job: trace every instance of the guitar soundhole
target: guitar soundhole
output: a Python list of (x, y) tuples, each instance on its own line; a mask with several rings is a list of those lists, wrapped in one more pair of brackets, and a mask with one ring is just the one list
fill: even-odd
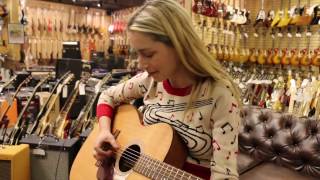
[(132, 169), (138, 160), (140, 156), (140, 147), (137, 145), (131, 145), (122, 153), (119, 162), (119, 167), (120, 171), (125, 172), (126, 172)]

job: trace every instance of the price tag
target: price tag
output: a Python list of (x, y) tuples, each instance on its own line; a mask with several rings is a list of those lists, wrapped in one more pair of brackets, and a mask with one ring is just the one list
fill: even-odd
[(291, 33), (287, 33), (287, 37), (292, 38), (292, 34)]
[(100, 91), (102, 84), (101, 86), (101, 81), (99, 81), (95, 86), (95, 93), (98, 93)]
[(68, 96), (68, 86), (64, 86), (62, 92), (62, 97), (65, 98)]
[(298, 38), (302, 37), (301, 33), (296, 33), (296, 37), (300, 37)]
[(277, 36), (279, 37), (283, 37), (283, 34), (282, 33), (278, 33)]
[(61, 92), (62, 88), (62, 85), (60, 83), (57, 88), (57, 93)]
[(79, 85), (79, 95), (85, 95), (85, 84), (81, 83)]

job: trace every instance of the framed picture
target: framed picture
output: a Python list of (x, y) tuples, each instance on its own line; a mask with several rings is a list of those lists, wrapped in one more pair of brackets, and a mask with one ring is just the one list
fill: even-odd
[(21, 24), (8, 24), (8, 43), (11, 44), (23, 44), (24, 42), (24, 26)]

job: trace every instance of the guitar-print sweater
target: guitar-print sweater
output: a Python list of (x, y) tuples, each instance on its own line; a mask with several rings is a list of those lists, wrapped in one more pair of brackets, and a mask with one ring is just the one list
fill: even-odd
[[(213, 82), (209, 78), (203, 82), (197, 100), (189, 105), (189, 109), (185, 114), (192, 87), (180, 88), (173, 88), (168, 80), (161, 82), (155, 82), (146, 72), (137, 75), (125, 82), (109, 88), (101, 93), (98, 101), (97, 110), (97, 117), (106, 116), (113, 117), (113, 109), (120, 104), (132, 101), (133, 99), (142, 98), (145, 104), (143, 112), (143, 121), (144, 125), (149, 125), (161, 122), (170, 124), (180, 135), (188, 147), (189, 155), (185, 166), (186, 170), (194, 169), (193, 174), (204, 177), (207, 173), (207, 179), (221, 180), (230, 179), (238, 179), (237, 165), (238, 143), (238, 132), (240, 120), (238, 105), (236, 100), (228, 87), (220, 82)], [(209, 85), (215, 86), (211, 92), (207, 91)]]

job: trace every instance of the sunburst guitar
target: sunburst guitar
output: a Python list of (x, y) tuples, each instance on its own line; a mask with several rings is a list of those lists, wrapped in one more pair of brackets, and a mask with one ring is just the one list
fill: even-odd
[(72, 166), (70, 176), (70, 180), (100, 180), (117, 179), (136, 180), (159, 179), (165, 180), (180, 179), (200, 180), (202, 179), (180, 169), (184, 164), (187, 154), (183, 142), (178, 135), (168, 124), (162, 123), (158, 123), (154, 125), (144, 126), (141, 123), (139, 114), (135, 107), (128, 105), (122, 105), (117, 110), (112, 130), (115, 132), (116, 141), (120, 147), (115, 153), (114, 172), (113, 178), (104, 177), (107, 173), (105, 170), (108, 163), (103, 161), (97, 163), (92, 154), (95, 141), (99, 131), (98, 125), (95, 124), (94, 128), (82, 146)]

